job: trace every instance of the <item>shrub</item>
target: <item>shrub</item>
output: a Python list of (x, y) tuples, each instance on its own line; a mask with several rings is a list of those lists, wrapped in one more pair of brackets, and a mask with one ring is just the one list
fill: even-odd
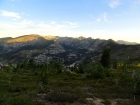
[(3, 93), (0, 93), (0, 103), (4, 102), (7, 98), (7, 96), (5, 92), (1, 92)]
[(7, 102), (2, 104), (3, 105), (46, 105), (43, 103), (31, 100), (29, 97), (23, 96), (17, 96), (19, 97), (14, 97), (7, 100)]
[(94, 65), (89, 65), (85, 71), (85, 74), (84, 75), (88, 78), (97, 78), (95, 79), (99, 78), (103, 78), (107, 76), (109, 76), (109, 70), (105, 68), (100, 64), (96, 65), (92, 66)]
[(105, 105), (111, 105), (111, 101), (106, 99), (107, 100), (103, 100), (102, 103)]
[(78, 96), (75, 94), (64, 92), (52, 92), (48, 93), (45, 97), (45, 99), (50, 100), (48, 101), (61, 102), (68, 102), (72, 103), (78, 99)]
[(134, 69), (132, 76), (133, 81), (134, 93), (134, 98), (135, 100), (135, 95), (136, 95), (140, 94), (140, 73), (135, 71)]

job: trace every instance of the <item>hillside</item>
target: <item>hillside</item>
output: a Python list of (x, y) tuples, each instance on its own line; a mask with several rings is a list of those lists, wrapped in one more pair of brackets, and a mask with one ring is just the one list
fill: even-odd
[(12, 37), (6, 38), (1, 38), (0, 41), (0, 59), (3, 59), (9, 61), (15, 62), (23, 61), (25, 58), (30, 59), (34, 59), (38, 62), (46, 62), (50, 60), (50, 59), (59, 60), (63, 61), (64, 64), (68, 64), (69, 65), (82, 60), (86, 59), (90, 59), (95, 57), (96, 56), (100, 56), (105, 46), (110, 46), (111, 48), (111, 58), (114, 59), (125, 59), (129, 57), (136, 58), (140, 57), (140, 45), (125, 45), (119, 44), (113, 40), (112, 39), (106, 40), (96, 39), (80, 37), (78, 38), (67, 37), (49, 36), (43, 36), (37, 35), (31, 34), (33, 35), (26, 35), (15, 38), (10, 38)]
[(136, 45), (140, 43), (133, 42), (123, 41), (124, 40), (120, 40), (116, 41), (117, 43), (127, 45)]
[[(34, 35), (26, 35), (21, 37), (13, 38), (6, 38), (0, 39), (0, 57), (2, 62), (0, 62), (0, 105), (140, 105), (140, 70), (140, 45), (124, 45), (116, 43), (113, 39), (106, 40), (96, 39), (80, 37), (79, 38), (46, 36)], [(100, 60), (100, 57), (105, 46), (110, 46), (111, 50), (111, 59), (113, 60), (108, 67), (104, 67), (102, 64), (94, 62)], [(72, 67), (77, 62), (80, 64)], [(45, 63), (49, 61), (51, 63)], [(16, 67), (14, 63), (17, 63)], [(69, 66), (64, 66), (64, 64), (67, 65)], [(57, 60), (63, 61), (61, 62)]]
[[(39, 64), (33, 61), (34, 60), (29, 60), (29, 63), (26, 59), (24, 62), (19, 63), (15, 66), (11, 63), (5, 66), (0, 65), (0, 105), (140, 105), (140, 67), (140, 63), (121, 62), (117, 62), (113, 64), (107, 68), (105, 68), (101, 65), (99, 63), (95, 64), (91, 62), (86, 65), (80, 65), (70, 68), (63, 66), (61, 62), (51, 61), (50, 63), (46, 63)], [(130, 61), (132, 60), (127, 60)]]

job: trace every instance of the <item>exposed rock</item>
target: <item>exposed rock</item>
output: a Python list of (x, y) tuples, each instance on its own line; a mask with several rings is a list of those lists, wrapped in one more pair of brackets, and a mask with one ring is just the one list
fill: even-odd
[(111, 39), (107, 40), (96, 39), (80, 37), (78, 38), (65, 37), (51, 36), (43, 36), (32, 34), (33, 35), (28, 35), (22, 36), (15, 38), (10, 38), (12, 37), (6, 38), (1, 38), (0, 41), (0, 59), (5, 59), (5, 60), (17, 62), (22, 61), (26, 58), (29, 59), (33, 58), (34, 59), (38, 61), (36, 62), (43, 62), (47, 61), (48, 58), (53, 58), (51, 59), (60, 60), (64, 62), (62, 63), (69, 64), (73, 64), (78, 61), (80, 61), (86, 59), (92, 59), (92, 58), (100, 56), (105, 46), (110, 46), (111, 48), (111, 57), (113, 58), (117, 58), (119, 59), (131, 57), (135, 58), (140, 56), (140, 45), (130, 46), (131, 45), (120, 45)]

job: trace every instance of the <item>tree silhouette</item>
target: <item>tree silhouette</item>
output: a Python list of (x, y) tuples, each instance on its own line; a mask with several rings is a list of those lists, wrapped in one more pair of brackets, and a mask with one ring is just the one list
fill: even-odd
[(100, 62), (101, 63), (103, 67), (109, 67), (110, 63), (110, 46), (106, 46), (102, 54)]

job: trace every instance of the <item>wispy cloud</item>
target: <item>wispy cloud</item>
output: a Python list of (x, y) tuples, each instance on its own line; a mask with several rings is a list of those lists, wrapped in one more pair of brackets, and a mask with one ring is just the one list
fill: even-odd
[(97, 22), (100, 22), (102, 20), (99, 18), (98, 17)]
[(11, 12), (2, 10), (0, 10), (1, 14), (1, 16), (8, 17), (16, 19), (20, 19), (22, 17), (18, 14), (20, 13)]
[(96, 19), (97, 22), (106, 21), (107, 22), (108, 21), (107, 18), (107, 13), (105, 12), (103, 13), (101, 14), (103, 15), (98, 16), (100, 17)]
[[(77, 22), (61, 21), (46, 21), (48, 22), (44, 21), (33, 21), (25, 19), (26, 20), (22, 20), (22, 21), (17, 23), (17, 22), (6, 23), (0, 24), (0, 28), (1, 32), (0, 33), (3, 35), (10, 35), (12, 33), (19, 35), (21, 35), (21, 33), (24, 34), (30, 34), (35, 33), (43, 35), (55, 35), (62, 36), (70, 34), (71, 30), (80, 26), (79, 25)], [(75, 33), (71, 33), (72, 36)]]
[(14, 31), (20, 27), (15, 24), (10, 24), (6, 23), (4, 24), (0, 24), (0, 29), (7, 30), (7, 31), (11, 30), (15, 30)]
[(89, 15), (93, 20), (94, 18), (94, 16), (90, 14)]
[(74, 22), (63, 21), (59, 23), (56, 22), (56, 21), (52, 21), (47, 23), (45, 22), (41, 22), (35, 26), (39, 27), (37, 28), (44, 28), (50, 30), (52, 30), (57, 29), (55, 30), (62, 29), (66, 29), (79, 27), (78, 23)]
[(30, 20), (26, 20), (26, 19), (20, 22), (22, 23), (19, 24), (24, 25), (32, 25), (34, 22)]
[(78, 23), (74, 22), (70, 22), (66, 21), (68, 22), (65, 21), (64, 22), (66, 26), (67, 27), (72, 28), (79, 27)]
[(43, 30), (43, 28), (48, 29), (52, 28), (52, 25), (51, 24), (47, 24), (43, 22), (40, 23), (36, 25), (38, 28), (42, 28)]
[(115, 8), (120, 5), (120, 1), (118, 0), (111, 0), (111, 3), (110, 1), (109, 5), (111, 8)]

